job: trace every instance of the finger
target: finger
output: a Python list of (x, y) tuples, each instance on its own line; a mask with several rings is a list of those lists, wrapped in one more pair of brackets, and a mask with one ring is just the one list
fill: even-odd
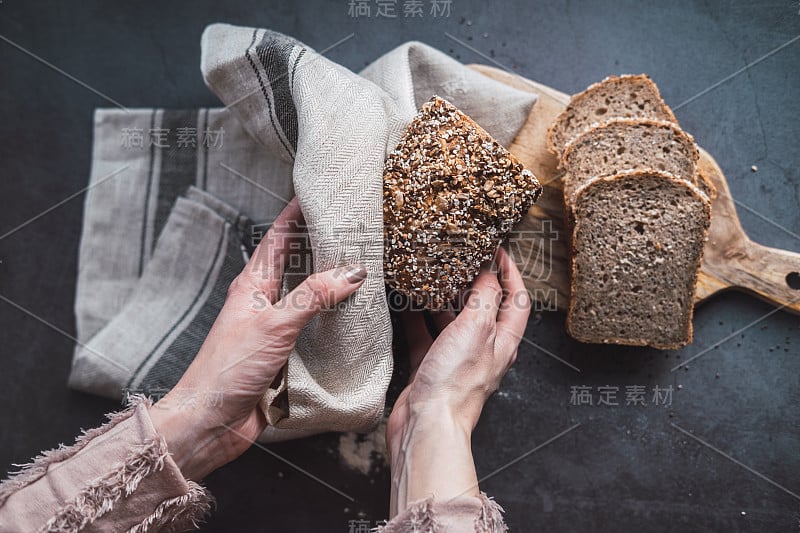
[(489, 266), (484, 266), (469, 291), (468, 297), (465, 308), (459, 316), (459, 320), (462, 316), (467, 320), (478, 320), (493, 324), (495, 323), (499, 307), (502, 297), (501, 287), (494, 272), (492, 272)]
[(276, 219), (255, 250), (244, 270), (253, 282), (266, 293), (270, 303), (274, 303), (279, 297), (283, 271), (292, 248), (292, 244), (298, 241), (301, 237), (300, 233), (304, 223), (304, 219), (296, 197), (289, 202)]
[(298, 331), (316, 314), (320, 311), (334, 306), (352, 294), (362, 285), (368, 274), (366, 268), (360, 263), (313, 274), (305, 279), (301, 284), (274, 305), (275, 309), (282, 310), (287, 325)]
[(507, 251), (500, 248), (496, 258), (500, 283), (505, 296), (499, 310), (497, 319), (498, 331), (507, 337), (507, 341), (515, 347), (519, 344), (526, 328), (531, 306), (530, 298), (520, 273), (513, 259)]
[(433, 343), (433, 340), (426, 325), (423, 312), (419, 311), (405, 310), (401, 315), (401, 320), (403, 331), (408, 347), (410, 370), (410, 375), (412, 378), (414, 374)]
[(447, 311), (434, 312), (430, 313), (431, 319), (433, 323), (435, 329), (434, 333), (438, 336), (456, 317), (455, 311), (445, 310)]

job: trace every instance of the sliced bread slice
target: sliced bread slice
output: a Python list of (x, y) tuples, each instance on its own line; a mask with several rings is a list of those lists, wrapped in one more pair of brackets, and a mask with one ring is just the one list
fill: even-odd
[(564, 182), (565, 205), (570, 206), (574, 201), (574, 192), (591, 178), (610, 176), (623, 171), (639, 169), (651, 169), (665, 171), (685, 180), (694, 185), (698, 185), (697, 169), (699, 153), (693, 138), (672, 122), (647, 119), (614, 119), (586, 130), (568, 144), (561, 159), (561, 165), (565, 169)]
[(575, 339), (585, 342), (650, 346), (662, 349), (676, 349), (691, 342), (694, 291), (710, 220), (710, 202), (695, 186), (666, 172), (651, 170), (637, 170), (591, 180), (577, 190), (574, 205), (575, 223), (572, 242), (572, 275), (570, 304), (567, 320), (567, 330)]
[(560, 158), (567, 143), (595, 123), (607, 121), (614, 118), (649, 118), (669, 121), (677, 124), (677, 119), (662, 98), (656, 85), (646, 74), (613, 76), (592, 85), (584, 91), (572, 97), (567, 107), (556, 119), (547, 132), (547, 147), (555, 156)]

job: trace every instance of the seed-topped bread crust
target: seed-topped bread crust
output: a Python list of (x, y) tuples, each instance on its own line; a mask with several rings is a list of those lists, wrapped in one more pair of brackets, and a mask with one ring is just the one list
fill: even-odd
[(411, 298), (416, 305), (435, 310), (445, 308), (476, 276), (483, 262), (491, 260), (499, 244), (522, 218), (541, 193), (542, 188), (535, 176), (476, 123), (444, 99), (434, 96), (421, 110), (407, 128), (398, 145), (385, 161), (383, 202), (385, 247), (384, 267), (387, 284)]

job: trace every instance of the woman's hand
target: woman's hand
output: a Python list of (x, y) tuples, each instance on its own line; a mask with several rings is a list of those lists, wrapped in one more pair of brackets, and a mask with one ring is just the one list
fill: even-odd
[(530, 311), (530, 300), (517, 267), (506, 251), (500, 248), (496, 256), (497, 274), (484, 268), (470, 289), (464, 309), (456, 316), (451, 312), (435, 314), (434, 318), (439, 332), (434, 341), (428, 330), (422, 315), (417, 312), (407, 312), (404, 318), (404, 328), (409, 347), (411, 374), (409, 384), (399, 396), (388, 422), (387, 439), (392, 471), (391, 517), (405, 509), (410, 502), (432, 496), (441, 499), (478, 494), (478, 484), (471, 452), (470, 439), (486, 399), (497, 389), (502, 378), (515, 359)]
[[(197, 480), (242, 454), (266, 427), (266, 419), (258, 405), (267, 389), (285, 365), (301, 329), (315, 314), (340, 302), (358, 289), (368, 274), (362, 265), (353, 265), (312, 275), (294, 290), (279, 301), (282, 275), (302, 213), (295, 198), (282, 212), (257, 248), (242, 272), (231, 284), (226, 301), (198, 354), (174, 389), (150, 409), (151, 418), (157, 431), (165, 437), (171, 454), (187, 478)], [(220, 398), (216, 406), (197, 401), (187, 406), (186, 395), (219, 390)]]

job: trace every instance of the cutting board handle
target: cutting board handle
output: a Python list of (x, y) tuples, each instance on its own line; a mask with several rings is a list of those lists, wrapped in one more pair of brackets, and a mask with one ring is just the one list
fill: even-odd
[(742, 251), (742, 256), (737, 258), (739, 263), (739, 270), (732, 273), (731, 284), (750, 290), (760, 297), (770, 302), (796, 312), (800, 312), (800, 253), (763, 246), (748, 239)]

